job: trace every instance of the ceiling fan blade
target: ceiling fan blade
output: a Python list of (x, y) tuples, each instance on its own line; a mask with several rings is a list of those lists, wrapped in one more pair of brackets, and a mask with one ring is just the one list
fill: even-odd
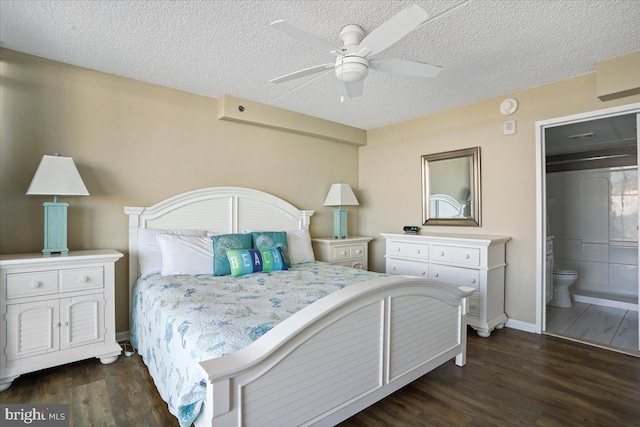
[(318, 73), (326, 70), (335, 67), (335, 63), (328, 63), (330, 64), (325, 64), (317, 66), (312, 67), (291, 73), (277, 78), (270, 80), (271, 83), (280, 83), (292, 80), (306, 76)]
[(278, 20), (271, 23), (270, 25), (275, 28), (294, 38), (311, 46), (334, 55), (342, 55), (342, 50), (317, 36), (290, 24), (282, 20)]
[(363, 49), (359, 53), (363, 56), (376, 54), (389, 47), (404, 37), (418, 26), (427, 20), (429, 16), (427, 12), (417, 5), (413, 5), (397, 14), (372, 31), (360, 42), (359, 46)]
[(394, 58), (382, 58), (378, 59), (369, 59), (369, 67), (374, 70), (395, 74), (422, 77), (436, 77), (442, 69), (442, 67), (424, 63), (400, 59)]
[(347, 82), (344, 83), (348, 98), (354, 98), (362, 95), (363, 91), (363, 80), (359, 80), (361, 81)]

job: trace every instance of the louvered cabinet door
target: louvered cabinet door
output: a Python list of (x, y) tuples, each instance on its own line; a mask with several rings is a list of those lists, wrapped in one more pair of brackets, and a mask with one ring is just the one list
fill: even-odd
[(7, 361), (28, 357), (59, 350), (59, 307), (58, 300), (7, 305)]
[(105, 337), (104, 317), (105, 305), (105, 301), (103, 293), (60, 299), (60, 348), (63, 349), (104, 341)]

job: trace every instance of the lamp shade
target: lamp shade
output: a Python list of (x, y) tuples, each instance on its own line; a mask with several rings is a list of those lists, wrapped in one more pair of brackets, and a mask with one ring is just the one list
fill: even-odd
[(328, 194), (324, 202), (324, 206), (342, 206), (359, 205), (359, 204), (349, 184), (343, 183), (339, 183), (332, 185)]
[(66, 196), (88, 196), (89, 194), (71, 157), (44, 155), (39, 165), (28, 189), (26, 195), (43, 195)]

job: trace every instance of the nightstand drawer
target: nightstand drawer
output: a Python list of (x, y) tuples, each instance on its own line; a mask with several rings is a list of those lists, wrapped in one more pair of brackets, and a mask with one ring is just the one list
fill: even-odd
[(368, 270), (368, 244), (371, 238), (360, 236), (351, 236), (343, 239), (337, 239), (325, 237), (312, 238), (312, 242), (315, 258), (318, 261), (328, 262), (365, 270)]
[(363, 257), (365, 252), (365, 246), (360, 244), (358, 245), (354, 245), (350, 246), (350, 256), (352, 259), (357, 258)]
[(61, 276), (60, 291), (71, 291), (88, 289), (101, 288), (104, 286), (104, 275), (102, 267), (96, 267), (94, 268), (88, 268), (64, 270), (61, 271)]
[(43, 271), (45, 272), (7, 274), (7, 299), (20, 298), (20, 297), (35, 296), (51, 294), (58, 292), (58, 271)]
[(348, 260), (351, 258), (351, 254), (350, 247), (348, 246), (340, 246), (332, 248), (332, 257), (334, 261), (337, 261)]
[(357, 269), (364, 270), (365, 270), (365, 265), (363, 261), (361, 260), (353, 260), (351, 261), (337, 262), (336, 265), (340, 265)]

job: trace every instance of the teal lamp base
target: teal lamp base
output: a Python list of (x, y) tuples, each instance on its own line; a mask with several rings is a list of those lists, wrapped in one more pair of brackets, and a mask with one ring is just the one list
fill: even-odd
[(44, 248), (41, 252), (45, 255), (49, 255), (53, 253), (60, 253), (64, 255), (68, 254), (67, 241), (67, 213), (68, 203), (59, 203), (55, 202), (46, 202), (43, 204), (44, 208)]
[(333, 210), (333, 237), (336, 239), (343, 239), (347, 237), (347, 210), (341, 208)]

